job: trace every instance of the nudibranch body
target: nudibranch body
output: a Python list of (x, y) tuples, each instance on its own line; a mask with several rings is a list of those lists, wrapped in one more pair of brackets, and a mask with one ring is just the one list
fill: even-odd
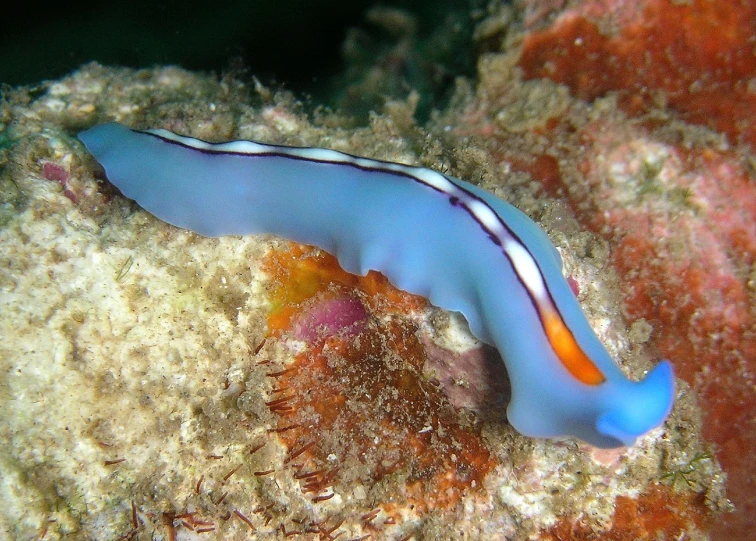
[(522, 434), (539, 437), (574, 436), (600, 448), (632, 445), (637, 438), (663, 422), (672, 407), (675, 381), (669, 361), (661, 361), (641, 382), (628, 381), (595, 335), (561, 272), (561, 260), (545, 233), (521, 211), (476, 186), (433, 170), (358, 157), (327, 149), (284, 147), (245, 141), (210, 143), (160, 130), (137, 131), (118, 124), (102, 124), (80, 134), (80, 138), (122, 193), (162, 220), (207, 236), (271, 233), (333, 253), (345, 270), (357, 274), (379, 270), (397, 287), (425, 297), (443, 309), (462, 312), (475, 336), (499, 349), (511, 380), (512, 398), (507, 410), (508, 421)]

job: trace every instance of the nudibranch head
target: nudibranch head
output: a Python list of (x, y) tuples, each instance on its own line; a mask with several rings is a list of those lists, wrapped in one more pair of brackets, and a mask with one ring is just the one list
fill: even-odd
[[(611, 374), (601, 384), (587, 385), (576, 380), (561, 387), (555, 387), (547, 394), (521, 394), (512, 400), (507, 410), (508, 421), (521, 433), (536, 437), (574, 436), (591, 445), (600, 448), (614, 448), (633, 445), (640, 436), (661, 425), (671, 410), (674, 399), (674, 377), (671, 363), (662, 360), (643, 380), (635, 382), (625, 378), (618, 378)], [(571, 408), (560, 407), (566, 400), (570, 400)]]
[(644, 380), (637, 382), (628, 382), (622, 387), (620, 400), (615, 399), (614, 407), (598, 416), (595, 425), (597, 436), (597, 445), (607, 439), (609, 444), (613, 440), (624, 446), (632, 445), (636, 439), (652, 429), (660, 425), (670, 412), (674, 397), (674, 378), (671, 364), (667, 361), (661, 361), (647, 376)]

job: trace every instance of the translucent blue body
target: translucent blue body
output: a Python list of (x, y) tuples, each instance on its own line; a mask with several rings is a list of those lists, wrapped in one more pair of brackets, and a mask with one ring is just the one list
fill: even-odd
[(484, 229), (464, 211), (450, 203), (448, 194), (416, 180), (429, 170), (357, 158), (327, 150), (294, 156), (295, 149), (257, 144), (253, 154), (228, 144), (215, 146), (186, 138), (169, 139), (157, 133), (135, 131), (117, 124), (105, 124), (81, 133), (79, 137), (104, 168), (109, 180), (127, 196), (160, 219), (206, 236), (269, 233), (318, 247), (335, 255), (345, 270), (359, 275), (377, 269), (399, 288), (429, 298), (436, 306), (463, 313), (476, 337), (499, 349), (511, 380), (512, 398), (506, 413), (511, 424), (522, 434), (540, 437), (574, 436), (600, 448), (633, 444), (636, 438), (662, 423), (672, 406), (674, 391), (672, 368), (664, 360), (639, 383), (628, 380), (596, 337), (561, 272), (560, 259), (544, 232), (515, 207), (470, 184), (450, 177), (443, 178), (481, 199), (490, 206), (533, 256), (563, 319), (582, 349), (606, 378), (602, 384), (588, 385), (576, 380), (557, 358), (523, 282)]

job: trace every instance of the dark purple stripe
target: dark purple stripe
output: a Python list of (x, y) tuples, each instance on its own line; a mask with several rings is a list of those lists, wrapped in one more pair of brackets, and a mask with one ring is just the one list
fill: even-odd
[[(250, 157), (277, 157), (333, 165), (346, 165), (362, 171), (382, 173), (402, 176), (448, 196), (452, 207), (463, 208), (481, 228), (489, 238), (493, 244), (500, 248), (502, 253), (508, 261), (516, 277), (526, 292), (545, 330), (545, 324), (533, 294), (517, 271), (515, 266), (510, 256), (503, 247), (503, 241), (480, 220), (476, 216), (470, 208), (457, 197), (406, 172), (386, 168), (365, 166), (350, 162), (333, 161), (288, 154), (285, 150), (278, 152), (266, 152), (251, 154), (240, 152), (221, 150), (203, 149), (150, 132), (132, 129), (133, 132), (154, 137), (164, 142), (182, 147), (208, 155), (226, 155)], [(526, 244), (515, 234), (498, 214), (483, 199), (459, 185), (445, 175), (438, 173), (470, 198), (483, 204), (494, 214), (502, 227), (507, 231), (509, 235), (525, 249), (537, 267), (549, 299), (562, 320), (564, 320), (553, 298), (538, 261), (533, 255)], [(334, 150), (333, 151), (354, 159), (367, 159), (378, 164), (394, 164), (388, 161), (362, 157)], [(286, 149), (301, 149), (306, 150), (315, 147), (299, 147), (280, 145), (271, 145), (263, 143), (253, 142), (268, 147)], [(205, 141), (197, 138), (192, 138), (212, 146), (222, 144)], [(572, 336), (571, 332), (565, 321), (565, 326)], [(399, 164), (405, 167), (418, 167)]]

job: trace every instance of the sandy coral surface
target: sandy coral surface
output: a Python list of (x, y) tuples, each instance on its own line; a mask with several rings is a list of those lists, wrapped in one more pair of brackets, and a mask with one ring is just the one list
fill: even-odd
[[(491, 6), (477, 39), (490, 50), (480, 60), (478, 82), (459, 81), (454, 101), (424, 129), (412, 121), (413, 99), (389, 103), (363, 128), (350, 127), (336, 112), (305, 113), (293, 96), (229, 76), (221, 79), (169, 67), (135, 72), (89, 64), (61, 81), (8, 93), (0, 108), (0, 319), (2, 382), (0, 525), (11, 539), (593, 539), (706, 539), (716, 517), (730, 509), (717, 451), (703, 436), (719, 403), (693, 365), (704, 353), (708, 369), (721, 379), (721, 347), (736, 355), (744, 342), (723, 331), (753, 318), (753, 291), (742, 263), (754, 254), (743, 218), (751, 213), (753, 178), (741, 155), (706, 127), (692, 128), (678, 117), (631, 120), (611, 96), (586, 103), (552, 81), (522, 80), (520, 35), (510, 8)], [(117, 193), (75, 137), (79, 130), (112, 119), (137, 127), (161, 127), (210, 140), (246, 138), (274, 143), (328, 147), (356, 154), (437, 168), (489, 188), (539, 221), (557, 245), (592, 325), (631, 378), (639, 378), (661, 354), (670, 357), (682, 377), (671, 418), (629, 450), (598, 451), (572, 440), (540, 440), (522, 437), (507, 425), (503, 409), (507, 391), (495, 354), (469, 336), (462, 321), (392, 287), (380, 275), (348, 276), (326, 254), (267, 236), (207, 239), (159, 222)], [(710, 300), (712, 288), (733, 297), (728, 310)]]

